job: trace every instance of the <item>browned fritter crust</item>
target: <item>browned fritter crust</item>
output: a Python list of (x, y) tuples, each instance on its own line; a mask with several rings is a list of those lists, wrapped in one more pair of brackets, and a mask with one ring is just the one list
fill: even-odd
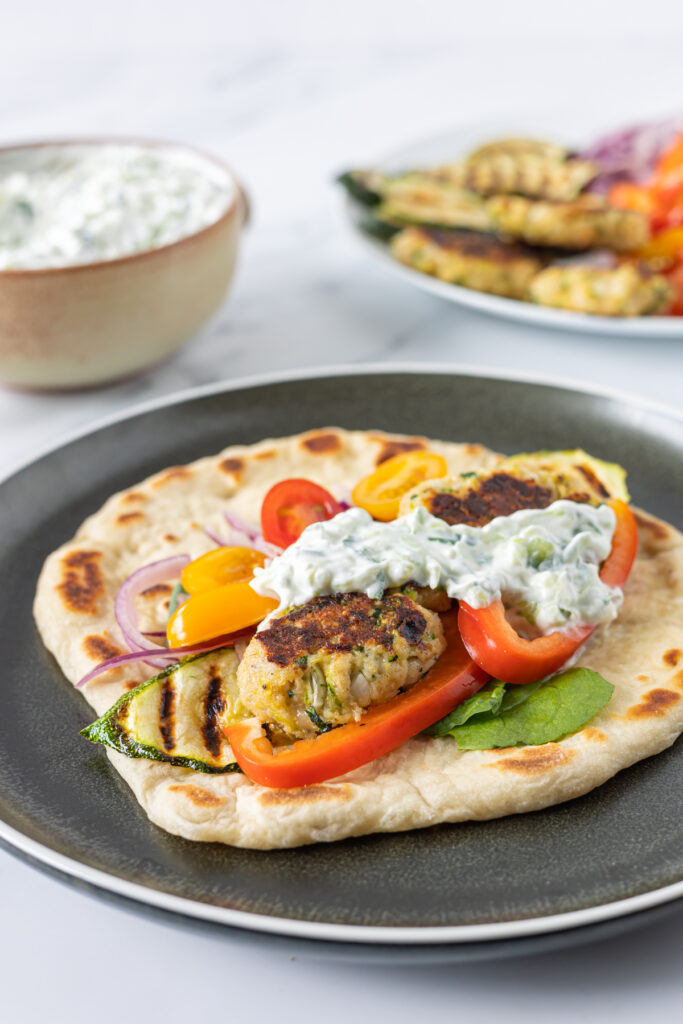
[(487, 200), (486, 207), (493, 223), (494, 230), (521, 239), (530, 245), (547, 246), (571, 250), (602, 248), (614, 249), (619, 252), (640, 249), (651, 238), (648, 218), (638, 211), (620, 209), (608, 205), (602, 197), (585, 193), (570, 202), (554, 202), (533, 199), (517, 195), (496, 195)]
[(390, 247), (395, 257), (407, 265), (445, 281), (475, 290), (520, 299), (526, 298), (531, 282), (547, 261), (530, 247), (517, 242), (503, 242), (492, 234), (470, 231), (420, 227), (411, 227), (398, 232), (391, 240)]
[(420, 227), (422, 234), (444, 250), (456, 252), (468, 257), (482, 258), (498, 263), (511, 263), (521, 260), (533, 259), (541, 263), (538, 251), (522, 243), (510, 240), (503, 243), (496, 235), (478, 231), (424, 227)]
[(361, 593), (316, 597), (273, 621), (251, 639), (237, 672), (241, 700), (251, 713), (268, 725), (272, 737), (277, 740), (309, 736), (333, 726), (360, 720), (367, 707), (381, 704), (411, 686), (429, 670), (445, 648), (443, 629), (437, 614), (417, 605), (409, 595), (389, 592), (375, 601)]
[(388, 595), (381, 603), (362, 594), (352, 593), (318, 597), (274, 620), (267, 629), (257, 634), (256, 639), (264, 648), (268, 660), (283, 667), (296, 661), (298, 657), (322, 652), (331, 653), (349, 652), (360, 645), (371, 644), (381, 645), (389, 651), (393, 650), (395, 632), (411, 644), (420, 643), (427, 626), (425, 616), (413, 602), (400, 594)]
[(463, 496), (448, 492), (442, 492), (431, 495), (428, 500), (428, 510), (434, 515), (450, 524), (465, 524), (475, 526), (480, 526), (499, 516), (505, 516), (522, 509), (536, 509), (548, 507), (555, 499), (553, 492), (529, 479), (521, 479), (504, 472), (497, 472), (482, 481), (476, 490), (471, 490)]

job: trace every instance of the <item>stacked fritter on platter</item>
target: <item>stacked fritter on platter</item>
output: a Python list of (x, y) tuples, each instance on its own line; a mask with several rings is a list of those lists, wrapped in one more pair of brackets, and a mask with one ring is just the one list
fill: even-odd
[(650, 222), (644, 213), (612, 207), (603, 196), (584, 191), (601, 170), (597, 162), (578, 158), (562, 147), (547, 142), (512, 138), (490, 143), (455, 163), (393, 175), (372, 171), (348, 171), (339, 180), (363, 209), (362, 226), (387, 242), (398, 261), (449, 283), (492, 294), (585, 313), (615, 316), (637, 316), (666, 312), (673, 298), (672, 288), (665, 276), (651, 273), (633, 256), (650, 241)]

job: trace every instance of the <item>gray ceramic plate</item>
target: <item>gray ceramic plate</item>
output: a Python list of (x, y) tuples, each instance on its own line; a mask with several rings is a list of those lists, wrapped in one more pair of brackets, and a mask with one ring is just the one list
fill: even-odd
[(0, 724), (0, 841), (21, 855), (73, 883), (145, 908), (182, 916), (186, 920), (240, 928), (349, 954), (435, 959), (498, 955), (592, 937), (652, 915), (683, 895), (683, 766), (681, 744), (633, 767), (587, 796), (540, 813), (392, 835), (380, 835), (293, 851), (262, 853), (195, 844), (168, 835), (151, 825), (102, 752), (77, 737), (92, 713), (41, 645), (30, 615), (34, 586), (43, 559), (112, 493), (170, 464), (185, 462), (232, 444), (333, 424), (477, 441), (506, 452), (579, 446), (628, 466), (634, 501), (683, 527), (683, 422), (672, 413), (617, 396), (577, 391), (564, 386), (406, 367), (333, 372), (317, 378), (281, 378), (194, 392), (144, 408), (64, 444), (20, 471), (0, 486), (3, 684)]

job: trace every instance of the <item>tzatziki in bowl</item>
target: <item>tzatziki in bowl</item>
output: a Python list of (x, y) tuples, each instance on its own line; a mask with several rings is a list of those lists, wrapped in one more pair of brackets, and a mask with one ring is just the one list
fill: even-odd
[(230, 284), (246, 208), (243, 192), (229, 169), (218, 160), (183, 145), (124, 139), (42, 142), (0, 149), (0, 381), (10, 385), (33, 388), (77, 387), (101, 383), (140, 371), (173, 353), (218, 309)]

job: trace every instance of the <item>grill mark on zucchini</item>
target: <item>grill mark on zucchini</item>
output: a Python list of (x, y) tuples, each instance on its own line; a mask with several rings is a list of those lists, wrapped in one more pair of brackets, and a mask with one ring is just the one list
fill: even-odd
[(224, 709), (224, 703), (221, 693), (221, 678), (213, 674), (210, 680), (204, 706), (205, 719), (202, 731), (206, 747), (213, 756), (217, 757), (220, 751), (221, 743), (221, 735), (217, 722), (218, 716)]
[(160, 717), (160, 731), (165, 750), (169, 752), (173, 750), (175, 746), (174, 724), (175, 699), (176, 695), (171, 676), (164, 681), (161, 691), (159, 715)]

